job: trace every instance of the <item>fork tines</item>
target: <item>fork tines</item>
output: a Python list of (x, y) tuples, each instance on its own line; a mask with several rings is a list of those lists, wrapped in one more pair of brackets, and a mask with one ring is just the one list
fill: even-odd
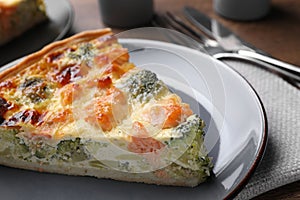
[(154, 16), (152, 24), (157, 27), (160, 27), (172, 29), (182, 33), (192, 38), (198, 42), (206, 46), (213, 44), (214, 41), (209, 38), (202, 33), (198, 30), (195, 29), (191, 24), (181, 17), (175, 15), (169, 12), (165, 12), (167, 13), (161, 15), (157, 14)]

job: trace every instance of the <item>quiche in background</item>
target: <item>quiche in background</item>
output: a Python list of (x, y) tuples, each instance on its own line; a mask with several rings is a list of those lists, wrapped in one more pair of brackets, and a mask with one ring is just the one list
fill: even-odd
[(6, 43), (16, 37), (20, 35), (29, 29), (47, 19), (45, 4), (43, 0), (0, 0), (0, 45)]
[(165, 84), (151, 71), (139, 68), (129, 61), (129, 56), (128, 52), (111, 33), (110, 28), (101, 30), (88, 31), (51, 44), (24, 59), (21, 63), (0, 73), (0, 164), (20, 168), (48, 172), (76, 175), (92, 176), (127, 181), (149, 183), (163, 185), (188, 186), (193, 187), (204, 181), (210, 176), (212, 168), (211, 158), (208, 157), (204, 143), (204, 121), (191, 110), (189, 105), (183, 102), (179, 96), (171, 92)]

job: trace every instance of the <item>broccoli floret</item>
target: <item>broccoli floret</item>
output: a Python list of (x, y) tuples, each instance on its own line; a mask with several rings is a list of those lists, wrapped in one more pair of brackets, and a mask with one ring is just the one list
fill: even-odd
[(61, 159), (65, 161), (72, 162), (76, 162), (86, 160), (88, 156), (87, 155), (84, 150), (83, 146), (84, 145), (80, 143), (80, 138), (76, 138), (75, 140), (65, 140), (60, 142), (57, 147), (57, 156)]
[(196, 115), (192, 115), (192, 116), (188, 118), (186, 122), (181, 124), (176, 127), (175, 131), (179, 132), (180, 133), (184, 136), (186, 136), (192, 132), (193, 132), (202, 136), (205, 136), (205, 132), (203, 130), (204, 126), (205, 128), (205, 124), (204, 122), (201, 118)]
[(39, 77), (29, 77), (31, 78), (26, 78), (19, 88), (21, 90), (23, 98), (25, 98), (26, 102), (31, 103), (37, 104), (42, 102), (52, 97), (53, 93), (53, 89), (52, 89), (50, 84), (45, 80)]
[(30, 157), (31, 156), (30, 151), (28, 146), (24, 144), (24, 143), (17, 135), (19, 132), (19, 130), (15, 129), (9, 129), (1, 128), (1, 125), (0, 127), (0, 133), (1, 131), (0, 138), (0, 149), (4, 147), (7, 147), (2, 151), (0, 151), (0, 156), (4, 156), (11, 155), (14, 157), (16, 157), (24, 160)]
[(41, 159), (45, 161), (49, 159), (60, 159), (66, 162), (77, 162), (82, 161), (87, 159), (88, 157), (84, 150), (83, 144), (80, 142), (80, 138), (76, 138), (75, 140), (66, 140), (59, 142), (56, 148), (46, 143), (42, 140), (36, 141), (30, 141), (25, 143), (21, 138), (17, 137), (18, 130), (12, 129), (7, 130), (0, 127), (0, 133), (2, 130), (2, 134), (0, 134), (0, 146), (4, 146), (10, 144), (7, 148), (4, 148), (4, 151), (0, 152), (0, 156), (3, 155), (5, 156), (11, 154), (15, 157), (30, 161), (32, 159)]
[(211, 160), (208, 156), (206, 150), (204, 146), (204, 133), (203, 129), (205, 125), (202, 119), (196, 115), (193, 115), (188, 118), (186, 122), (181, 124), (177, 126), (174, 130), (177, 134), (181, 136), (170, 141), (168, 145), (171, 149), (175, 149), (180, 148), (181, 150), (185, 150), (183, 154), (175, 162), (183, 167), (191, 169), (197, 171), (201, 174), (202, 178), (205, 178), (205, 176), (209, 176), (211, 170), (213, 166)]
[(95, 54), (93, 45), (89, 43), (84, 43), (86, 44), (81, 45), (76, 51), (72, 52), (71, 51), (68, 55), (69, 58), (76, 60), (88, 62), (91, 61), (91, 60)]
[(152, 98), (156, 98), (163, 92), (167, 89), (163, 82), (158, 79), (155, 73), (152, 72), (147, 70), (141, 70), (129, 78), (126, 85), (129, 89), (129, 93), (132, 99), (136, 100), (141, 103), (145, 103), (151, 99)]
[(54, 154), (55, 156), (56, 151), (55, 147), (52, 146), (46, 143), (42, 140), (38, 141), (37, 141), (30, 146), (31, 149), (35, 151), (34, 156), (39, 159), (43, 159), (45, 158), (47, 160), (53, 158)]

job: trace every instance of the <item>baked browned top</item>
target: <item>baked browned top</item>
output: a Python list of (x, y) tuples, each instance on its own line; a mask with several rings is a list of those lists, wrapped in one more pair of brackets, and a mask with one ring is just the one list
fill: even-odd
[[(177, 126), (193, 113), (187, 104), (182, 103), (178, 96), (169, 92), (165, 85), (157, 79), (156, 75), (148, 71), (137, 69), (129, 60), (128, 51), (120, 45), (108, 28), (104, 30), (85, 32), (62, 41), (51, 44), (40, 51), (27, 57), (24, 61), (0, 74), (0, 104), (1, 108), (0, 119), (1, 125), (7, 127), (20, 127), (31, 135), (37, 134), (52, 138), (58, 139), (74, 133), (75, 124), (80, 120), (78, 115), (87, 123), (98, 127), (104, 132), (114, 132), (116, 127), (124, 126), (125, 120), (129, 129), (133, 129), (138, 134), (147, 135), (153, 129), (167, 129)], [(157, 142), (158, 147), (163, 145)]]

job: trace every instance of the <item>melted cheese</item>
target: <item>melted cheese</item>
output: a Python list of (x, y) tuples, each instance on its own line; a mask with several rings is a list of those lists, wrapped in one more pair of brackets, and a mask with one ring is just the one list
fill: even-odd
[[(39, 62), (24, 70), (19, 75), (6, 80), (13, 83), (11, 87), (1, 88), (0, 95), (12, 103), (18, 105), (20, 109), (8, 112), (4, 116), (5, 120), (4, 125), (15, 126), (21, 126), (23, 131), (27, 134), (43, 135), (58, 140), (77, 137), (86, 138), (117, 140), (129, 143), (142, 134), (162, 142), (170, 138), (172, 134), (169, 129), (184, 121), (192, 113), (188, 106), (182, 103), (180, 98), (167, 90), (160, 99), (151, 98), (146, 104), (133, 100), (125, 83), (133, 75), (141, 71), (129, 62), (129, 58), (127, 50), (121, 47), (114, 38), (106, 38), (102, 40), (97, 39), (90, 42), (73, 45), (62, 50), (58, 50), (47, 55)], [(21, 111), (34, 111), (39, 114), (36, 121), (24, 120), (29, 116), (21, 116), (13, 122), (9, 123), (14, 116), (18, 116)], [(10, 91), (14, 91), (13, 96)]]

